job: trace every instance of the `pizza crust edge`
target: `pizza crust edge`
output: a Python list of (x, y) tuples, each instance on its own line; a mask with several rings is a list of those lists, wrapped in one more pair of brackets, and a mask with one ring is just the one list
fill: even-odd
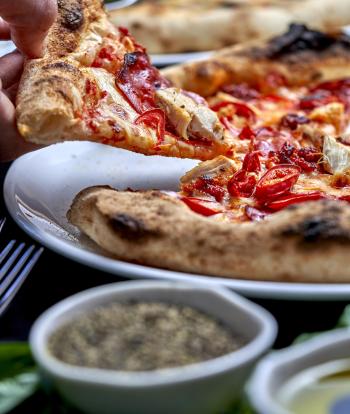
[[(269, 41), (261, 40), (248, 42), (225, 49), (213, 55), (208, 59), (181, 64), (163, 69), (162, 73), (174, 86), (195, 92), (205, 97), (213, 95), (224, 85), (235, 82), (242, 82), (253, 83), (257, 79), (262, 79), (271, 72), (277, 72), (285, 77), (289, 85), (300, 85), (312, 82), (320, 82), (341, 77), (350, 76), (350, 45), (346, 48), (337, 43), (322, 51), (308, 49), (286, 53), (280, 56), (268, 57), (279, 38), (274, 38)], [(340, 38), (342, 34), (338, 33), (333, 35), (335, 39)]]
[[(109, 24), (100, 0), (60, 0), (58, 19), (50, 30), (45, 43), (44, 57), (26, 62), (23, 74), (20, 83), (16, 101), (16, 114), (18, 130), (25, 140), (40, 144), (48, 144), (69, 139), (84, 139), (91, 134), (76, 115), (82, 110), (85, 91), (85, 84), (88, 75), (76, 60), (67, 58), (68, 54), (78, 51), (81, 46), (81, 41), (87, 37), (93, 24), (95, 30), (105, 31)], [(94, 43), (98, 46), (98, 39), (92, 41), (92, 48)]]
[(309, 203), (295, 205), (273, 215), (261, 222), (231, 223), (219, 222), (192, 212), (182, 201), (158, 191), (133, 192), (115, 190), (105, 187), (91, 187), (80, 192), (75, 198), (67, 215), (70, 222), (116, 258), (145, 265), (186, 272), (240, 279), (315, 283), (350, 282), (350, 274), (348, 269), (350, 238), (350, 206), (344, 202), (324, 200), (312, 203), (312, 210)]

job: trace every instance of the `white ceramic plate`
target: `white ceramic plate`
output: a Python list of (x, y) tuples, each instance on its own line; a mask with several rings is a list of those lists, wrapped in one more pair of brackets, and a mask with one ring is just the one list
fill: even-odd
[(120, 1), (106, 2), (105, 1), (105, 6), (107, 10), (112, 10), (129, 6), (137, 2), (139, 0), (118, 0)]
[(94, 185), (109, 185), (121, 189), (129, 187), (136, 189), (148, 189), (152, 188), (176, 190), (180, 176), (195, 165), (198, 161), (159, 157), (146, 157), (142, 155), (98, 144), (86, 142), (67, 142), (42, 149), (23, 156), (13, 163), (7, 175), (4, 185), (4, 195), (6, 204), (11, 215), (22, 229), (45, 246), (65, 256), (84, 264), (107, 272), (132, 278), (153, 278), (224, 285), (250, 297), (289, 299), (333, 300), (350, 299), (350, 284), (307, 284), (248, 281), (218, 278), (171, 271), (148, 267), (115, 260), (108, 256), (86, 237), (80, 235), (78, 231), (68, 223), (65, 216), (73, 198), (81, 189)]
[(151, 54), (151, 60), (154, 65), (160, 67), (173, 65), (183, 63), (189, 61), (193, 61), (206, 59), (212, 55), (214, 51), (206, 51), (202, 52), (181, 53), (175, 54)]

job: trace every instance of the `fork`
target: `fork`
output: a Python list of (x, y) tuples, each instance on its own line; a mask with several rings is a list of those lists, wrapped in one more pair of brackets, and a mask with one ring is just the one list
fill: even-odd
[[(11, 240), (4, 249), (0, 252), (0, 265), (2, 265), (0, 269), (0, 315), (2, 315), (9, 305), (24, 282), (29, 274), (31, 270), (38, 260), (44, 249), (42, 248), (37, 248), (33, 245), (27, 247), (25, 243), (17, 244), (16, 240)], [(5, 219), (0, 220), (0, 232), (4, 224)]]

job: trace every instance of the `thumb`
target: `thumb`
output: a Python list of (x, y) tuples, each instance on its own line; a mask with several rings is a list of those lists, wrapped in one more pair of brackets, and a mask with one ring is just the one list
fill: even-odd
[(41, 56), (42, 50), (42, 44), (49, 29), (55, 20), (57, 13), (57, 0), (0, 0), (0, 14), (4, 20), (8, 23), (12, 38), (20, 51), (29, 57), (32, 58)]

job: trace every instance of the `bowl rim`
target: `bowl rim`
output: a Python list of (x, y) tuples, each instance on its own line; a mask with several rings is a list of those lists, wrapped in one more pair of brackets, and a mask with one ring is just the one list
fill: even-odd
[[(225, 373), (254, 361), (272, 346), (277, 334), (277, 323), (271, 314), (261, 307), (225, 288), (214, 288), (199, 284), (193, 284), (163, 281), (126, 281), (100, 286), (80, 292), (63, 300), (47, 310), (38, 318), (31, 329), (29, 342), (33, 355), (39, 366), (55, 377), (61, 379), (82, 382), (88, 384), (92, 383), (107, 386), (127, 388), (148, 388), (171, 384), (177, 384), (195, 381)], [(170, 289), (181, 290), (191, 290), (199, 294), (203, 292), (214, 294), (236, 306), (251, 319), (255, 319), (260, 326), (260, 330), (253, 340), (239, 349), (223, 356), (206, 361), (189, 365), (154, 371), (142, 371), (134, 372), (105, 370), (97, 368), (91, 368), (75, 366), (61, 362), (49, 353), (46, 344), (47, 337), (51, 331), (50, 327), (59, 316), (76, 308), (80, 305), (95, 299), (140, 289), (157, 291)]]
[(271, 390), (271, 382), (277, 369), (283, 366), (305, 358), (321, 350), (327, 354), (327, 348), (332, 348), (344, 342), (350, 342), (350, 328), (339, 328), (329, 332), (321, 333), (315, 337), (304, 342), (295, 344), (280, 350), (271, 352), (258, 363), (251, 377), (247, 386), (247, 393), (253, 406), (258, 413), (269, 414), (292, 414), (289, 410), (282, 406), (276, 399), (276, 393)]

